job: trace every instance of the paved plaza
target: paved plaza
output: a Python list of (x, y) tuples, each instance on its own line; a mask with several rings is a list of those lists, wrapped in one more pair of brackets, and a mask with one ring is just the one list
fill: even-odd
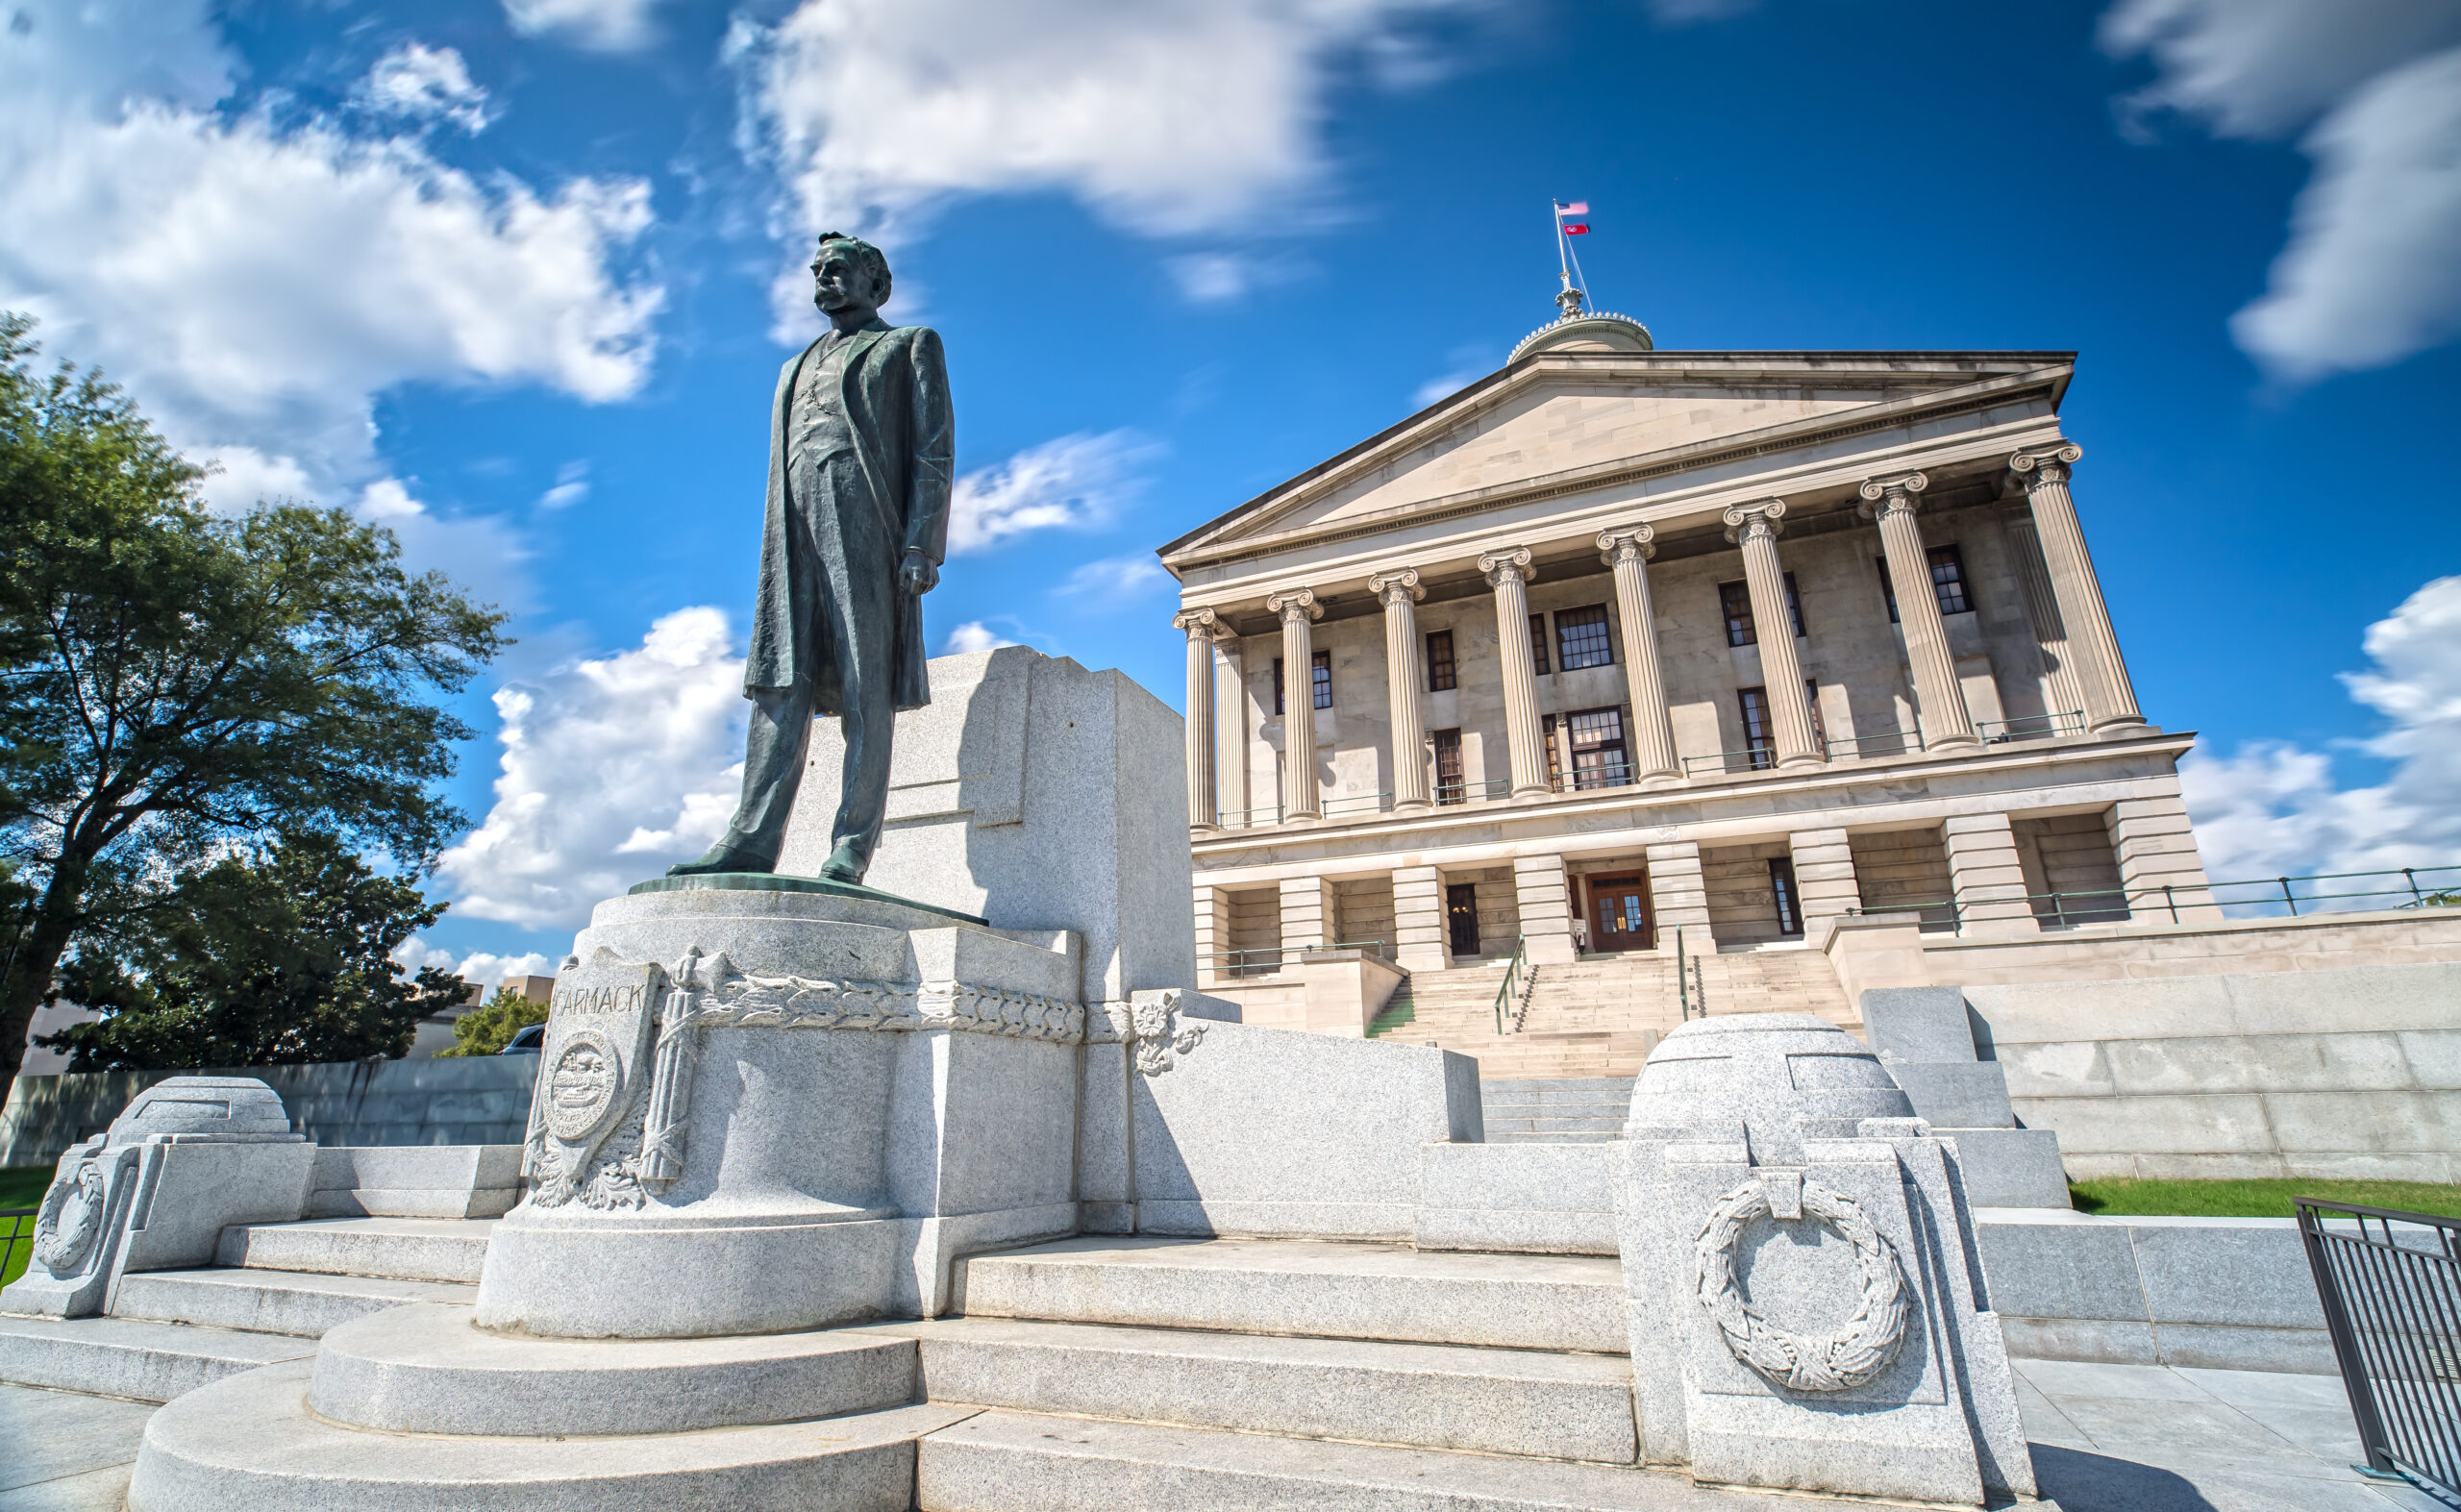
[[(2340, 1381), (2329, 1376), (2016, 1360), (2020, 1399), (2043, 1491), (2068, 1512), (2429, 1512), (2441, 1504), (2413, 1490), (2371, 1483), (2349, 1468), (2359, 1450)], [(118, 1512), (150, 1405), (0, 1384), (0, 1512)]]

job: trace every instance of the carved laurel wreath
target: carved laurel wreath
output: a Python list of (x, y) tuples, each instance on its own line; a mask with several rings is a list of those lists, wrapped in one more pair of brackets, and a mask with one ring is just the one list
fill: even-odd
[(1803, 1392), (1838, 1392), (1863, 1385), (1886, 1371), (1903, 1345), (1910, 1309), (1896, 1251), (1852, 1201), (1807, 1179), (1801, 1186), (1802, 1212), (1846, 1241), (1853, 1250), (1860, 1285), (1859, 1304), (1839, 1327), (1817, 1337), (1796, 1334), (1774, 1326), (1741, 1296), (1732, 1270), (1742, 1233), (1756, 1219), (1772, 1215), (1767, 1188), (1755, 1177), (1718, 1200), (1696, 1242), (1698, 1295), (1733, 1356), (1774, 1383)]
[(38, 1211), (32, 1255), (56, 1276), (68, 1275), (85, 1259), (95, 1239), (105, 1206), (103, 1181), (96, 1164), (88, 1160), (69, 1178), (57, 1180), (46, 1193)]

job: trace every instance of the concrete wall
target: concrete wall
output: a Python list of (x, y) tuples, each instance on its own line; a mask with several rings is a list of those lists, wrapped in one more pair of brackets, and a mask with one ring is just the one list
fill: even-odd
[(539, 1058), (534, 1055), (503, 1056), (216, 1069), (194, 1073), (168, 1071), (93, 1073), (17, 1078), (0, 1113), (0, 1167), (49, 1164), (76, 1141), (103, 1132), (137, 1092), (172, 1075), (245, 1076), (264, 1081), (281, 1095), (294, 1129), (324, 1146), (518, 1145), (522, 1141)]
[(2015, 1112), (2027, 1127), (2056, 1130), (2071, 1177), (2386, 1178), (2441, 1182), (2461, 1179), (2461, 964), (2429, 963), (2111, 980), (1964, 986), (1983, 1051), (2004, 1067)]

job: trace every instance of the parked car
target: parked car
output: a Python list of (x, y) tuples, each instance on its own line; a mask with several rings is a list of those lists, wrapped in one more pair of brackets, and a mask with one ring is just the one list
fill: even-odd
[(518, 1029), (499, 1054), (540, 1054), (543, 1049), (544, 1025), (531, 1025)]

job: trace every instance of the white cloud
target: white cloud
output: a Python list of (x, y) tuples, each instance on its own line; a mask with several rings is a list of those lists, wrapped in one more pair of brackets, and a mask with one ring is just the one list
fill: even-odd
[[(1483, 5), (1482, 0), (807, 0), (772, 27), (738, 20), (728, 47), (743, 77), (747, 131), (787, 184), (786, 222), (799, 234), (840, 225), (889, 237), (950, 196), (1052, 190), (1074, 196), (1110, 223), (1155, 236), (1256, 230), (1268, 220), (1286, 228), (1330, 177), (1322, 137), (1326, 93), (1339, 68), (1355, 59), (1387, 85), (1427, 76), (1424, 51), (1408, 44), (1411, 21)], [(1202, 290), (1225, 286), (1220, 263), (1180, 270)], [(794, 314), (802, 296), (782, 293), (782, 316)]]
[[(2223, 880), (2452, 864), (2461, 860), (2461, 576), (2431, 581), (2367, 632), (2363, 640), (2373, 667), (2343, 679), (2354, 698), (2385, 718), (2386, 727), (2361, 749), (2393, 764), (2389, 777), (2374, 786), (2337, 788), (2327, 755), (2281, 742), (2255, 742), (2225, 757), (2192, 752), (2179, 771), (2209, 875)], [(2437, 885), (2461, 885), (2461, 873), (2447, 872)]]
[(409, 41), (384, 57), (373, 66), (358, 92), (363, 104), (381, 112), (417, 118), (442, 118), (475, 135), (488, 125), (487, 92), (472, 81), (460, 52), (451, 47), (432, 48)]
[(504, 0), (508, 22), (518, 35), (547, 37), (588, 50), (610, 52), (637, 51), (653, 43), (659, 35), (651, 17), (660, 0)]
[(440, 570), (476, 602), (512, 611), (530, 608), (534, 592), (527, 565), (534, 554), (527, 538), (506, 521), (486, 515), (441, 515), (412, 496), (404, 481), (386, 476), (369, 484), (351, 505), (361, 518), (389, 530), (401, 544), (404, 565), (412, 571)]
[(302, 494), (340, 495), (375, 479), (374, 396), (401, 384), (537, 384), (594, 402), (628, 397), (647, 379), (661, 288), (617, 265), (651, 222), (647, 185), (631, 179), (583, 178), (544, 189), (501, 173), (480, 178), (433, 158), (410, 124), (395, 135), (355, 133), (334, 117), (285, 126), (244, 93), (241, 70), (201, 0), (27, 0), (0, 38), (0, 302), (39, 316), (52, 353), (100, 364), (133, 391), (176, 445), (222, 457), (234, 475), (216, 496), (230, 497), (257, 476), (276, 476)]
[(1045, 529), (1092, 529), (1106, 524), (1143, 490), (1139, 468), (1158, 455), (1161, 448), (1131, 431), (1122, 430), (1100, 434), (1074, 434), (1030, 447), (999, 464), (963, 475), (957, 482), (952, 503), (948, 549), (952, 556), (985, 552), (1007, 538)]
[(1121, 601), (1147, 593), (1172, 581), (1169, 574), (1150, 553), (1139, 553), (1087, 562), (1075, 569), (1056, 591), (1062, 596), (1090, 601), (1089, 607), (1113, 607)]
[(2124, 100), (2124, 127), (2141, 138), (2146, 117), (2164, 109), (2196, 118), (2218, 136), (2264, 140), (2308, 129), (2299, 143), (2318, 168), (2294, 209), (2291, 242), (2274, 264), (2267, 292), (2231, 321), (2236, 341), (2274, 372), (2296, 381), (2383, 365), (2461, 333), (2461, 0), (2123, 0), (2102, 18), (2101, 40), (2115, 55), (2151, 54), (2160, 71), (2154, 82)]
[(508, 685), (495, 694), (504, 754), (492, 807), (481, 826), (442, 856), (438, 871), (461, 914), (533, 927), (579, 925), (595, 902), (706, 848), (724, 829), (740, 794), (744, 672), (727, 617), (714, 607), (690, 607), (659, 618), (639, 648), (571, 664), (532, 682)]
[(428, 944), (415, 934), (405, 939), (392, 953), (392, 959), (409, 975), (429, 967), (441, 967), (463, 979), (465, 982), (490, 992), (509, 977), (524, 975), (555, 975), (556, 965), (547, 955), (534, 952), (510, 956), (488, 952), (475, 952), (457, 956), (454, 952)]
[(1021, 644), (999, 634), (982, 621), (970, 621), (958, 625), (952, 630), (943, 646), (941, 655), (958, 655), (982, 652)]
[(587, 497), (589, 489), (587, 478), (589, 467), (585, 459), (563, 463), (559, 470), (556, 483), (544, 492), (537, 502), (539, 508), (559, 509), (581, 502)]

